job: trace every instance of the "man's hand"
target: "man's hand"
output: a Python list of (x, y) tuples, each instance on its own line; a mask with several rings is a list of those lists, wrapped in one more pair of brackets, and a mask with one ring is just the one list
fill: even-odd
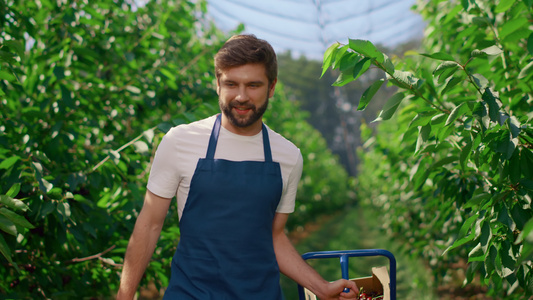
[[(349, 280), (342, 279), (329, 283), (326, 288), (324, 295), (318, 299), (325, 300), (339, 300), (358, 299), (359, 290), (355, 282)], [(350, 290), (347, 292), (343, 292), (346, 287)]]

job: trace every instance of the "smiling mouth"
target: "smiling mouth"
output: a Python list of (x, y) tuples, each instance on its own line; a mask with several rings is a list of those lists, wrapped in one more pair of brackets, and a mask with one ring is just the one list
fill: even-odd
[(238, 114), (240, 115), (244, 115), (248, 113), (248, 112), (252, 110), (252, 108), (250, 107), (233, 107)]

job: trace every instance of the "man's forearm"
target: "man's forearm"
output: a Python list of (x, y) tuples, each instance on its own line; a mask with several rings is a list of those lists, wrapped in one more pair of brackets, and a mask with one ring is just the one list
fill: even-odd
[(119, 291), (116, 299), (133, 299), (138, 287), (140, 281), (152, 256), (158, 240), (161, 230), (161, 226), (150, 226), (144, 223), (140, 216), (128, 244), (123, 267)]
[(323, 291), (323, 287), (328, 283), (316, 271), (303, 260), (290, 241), (284, 234), (275, 240), (275, 250), (280, 271), (285, 275), (301, 285), (306, 287), (319, 296)]
[(120, 284), (120, 288), (118, 294), (117, 299), (133, 299), (141, 279), (149, 262), (155, 248), (155, 243), (153, 246), (146, 242), (142, 242), (142, 240), (132, 235), (131, 239), (130, 239), (125, 257)]

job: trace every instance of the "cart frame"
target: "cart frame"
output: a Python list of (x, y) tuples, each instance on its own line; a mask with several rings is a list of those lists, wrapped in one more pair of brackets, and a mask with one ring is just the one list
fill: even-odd
[[(391, 297), (390, 300), (396, 300), (396, 259), (392, 253), (383, 249), (356, 249), (358, 250), (325, 251), (309, 252), (302, 255), (303, 260), (313, 259), (336, 258), (340, 259), (342, 278), (349, 280), (348, 267), (349, 257), (385, 256), (389, 259), (389, 263), (390, 281), (389, 285)], [(305, 300), (304, 288), (298, 284), (298, 292), (300, 300)]]

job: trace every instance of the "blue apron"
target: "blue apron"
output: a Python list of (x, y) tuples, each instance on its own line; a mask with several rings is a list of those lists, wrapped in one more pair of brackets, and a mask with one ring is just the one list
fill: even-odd
[(209, 142), (206, 158), (199, 160), (192, 178), (188, 197), (180, 222), (180, 240), (171, 265), (171, 277), (169, 286), (164, 295), (164, 300), (174, 299), (185, 300), (192, 299), (205, 300), (214, 299), (218, 300), (255, 299), (275, 300), (282, 299), (279, 270), (273, 247), (272, 234), (273, 219), (282, 193), (282, 179), (279, 163), (273, 162), (267, 130), (264, 123), (262, 129), (265, 161), (232, 161), (214, 158), (221, 122), (219, 113), (213, 127)]

